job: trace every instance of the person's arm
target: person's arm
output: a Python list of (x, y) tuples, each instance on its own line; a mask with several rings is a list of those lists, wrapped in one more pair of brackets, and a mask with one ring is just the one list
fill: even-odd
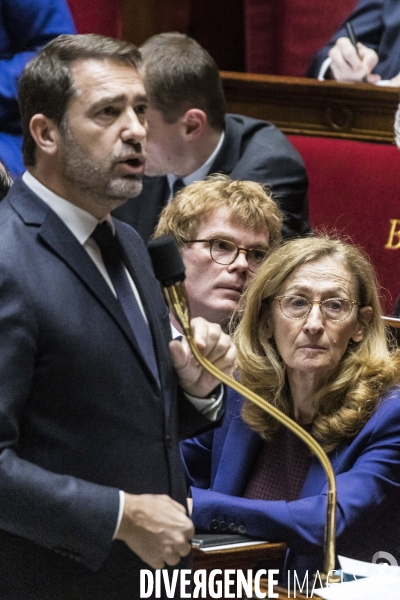
[(119, 510), (119, 489), (95, 484), (69, 475), (52, 472), (24, 458), (25, 447), (29, 444), (29, 433), (24, 429), (31, 414), (29, 392), (35, 384), (35, 369), (40, 368), (37, 363), (38, 349), (42, 343), (35, 318), (36, 310), (27, 297), (25, 289), (17, 283), (15, 273), (10, 273), (0, 265), (0, 321), (1, 325), (0, 348), (0, 505), (0, 529), (28, 539), (55, 552), (66, 553), (93, 570), (98, 568), (110, 550)]
[[(383, 26), (382, 17), (384, 0), (360, 0), (352, 14), (347, 18), (351, 23), (358, 41), (364, 46), (374, 51), (374, 55), (370, 55), (366, 50), (362, 52), (363, 55), (368, 54), (365, 58), (367, 65), (371, 65), (372, 56), (377, 56)], [(332, 77), (334, 73), (340, 74), (339, 68), (342, 61), (345, 61), (341, 47), (342, 42), (338, 43), (339, 38), (347, 38), (347, 34), (344, 22), (339, 29), (331, 39), (326, 46), (319, 50), (313, 58), (307, 70), (307, 77), (319, 78), (321, 74), (321, 68), (324, 62), (328, 57), (331, 49), (335, 48), (334, 58), (335, 62), (331, 65), (332, 73), (328, 76)], [(350, 52), (351, 61), (360, 66), (356, 60), (357, 55), (353, 46), (354, 53), (347, 44), (345, 50), (347, 56)], [(357, 78), (352, 81), (363, 79), (356, 72)], [(365, 76), (368, 73), (363, 71)], [(335, 63), (337, 59), (340, 63)], [(334, 78), (341, 80), (337, 77)]]
[[(116, 538), (122, 540), (146, 562), (156, 569), (161, 569), (166, 564), (172, 566), (178, 563), (181, 557), (186, 556), (191, 550), (190, 541), (194, 534), (194, 528), (186, 513), (185, 508), (167, 496), (144, 495), (140, 496), (125, 494), (125, 504), (121, 523)], [(193, 356), (185, 338), (181, 341), (170, 341), (170, 349), (181, 386), (188, 394), (206, 398), (220, 382), (202, 368)], [(233, 368), (236, 356), (236, 349), (228, 335), (224, 334), (218, 325), (209, 323), (201, 318), (196, 318), (191, 321), (196, 343), (202, 354), (225, 373), (231, 373)]]
[(188, 485), (206, 489), (211, 488), (214, 477), (217, 470), (226, 437), (229, 431), (232, 420), (241, 418), (240, 416), (243, 400), (239, 393), (228, 387), (227, 394), (227, 399), (225, 413), (222, 425), (218, 428), (181, 442), (180, 447), (182, 459), (185, 468)]
[(34, 55), (36, 51), (52, 39), (63, 33), (77, 33), (67, 4), (65, 0), (1, 0), (0, 33), (3, 39), (0, 43), (0, 124), (5, 123), (9, 129), (10, 124), (8, 120), (11, 114), (13, 118), (18, 114), (17, 95), (18, 79), (25, 65)]
[[(371, 418), (367, 433), (359, 435), (355, 440), (351, 458), (352, 466), (346, 471), (339, 473), (336, 478), (338, 496), (337, 501), (337, 539), (342, 544), (350, 543), (357, 528), (361, 528), (373, 520), (378, 510), (388, 502), (400, 501), (400, 418), (399, 399), (398, 394), (394, 398), (384, 402), (375, 415)], [(227, 494), (192, 487), (193, 509), (192, 518), (197, 530), (209, 531), (210, 523), (223, 521), (244, 526), (248, 534), (273, 541), (286, 541), (293, 548), (304, 549), (306, 542), (307, 552), (323, 548), (326, 511), (326, 497), (327, 491), (326, 480), (320, 467), (313, 467), (314, 476), (321, 482), (321, 492), (315, 495), (311, 494), (293, 502), (253, 500), (225, 495)], [(340, 454), (337, 469), (342, 470)], [(381, 517), (391, 519), (394, 515), (387, 515)]]
[(211, 487), (212, 455), (214, 436), (215, 431), (210, 431), (195, 437), (181, 442), (180, 447), (182, 459), (185, 469), (188, 485), (200, 488), (207, 489)]

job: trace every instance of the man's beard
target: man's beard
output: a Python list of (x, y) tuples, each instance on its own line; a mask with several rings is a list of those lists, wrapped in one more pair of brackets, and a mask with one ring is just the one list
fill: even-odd
[[(63, 156), (63, 174), (67, 181), (74, 184), (85, 196), (90, 198), (97, 203), (112, 209), (124, 203), (130, 198), (139, 195), (142, 189), (142, 175), (132, 175), (124, 177), (113, 174), (113, 170), (119, 157), (114, 160), (109, 156), (101, 161), (92, 157), (80, 144), (68, 128), (62, 134), (64, 147)], [(126, 154), (133, 151), (131, 145), (126, 150)]]

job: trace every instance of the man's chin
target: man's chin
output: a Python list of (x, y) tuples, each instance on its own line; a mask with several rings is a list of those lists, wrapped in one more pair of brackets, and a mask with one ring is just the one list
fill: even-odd
[(142, 178), (136, 177), (125, 177), (113, 181), (110, 186), (109, 192), (109, 196), (115, 200), (120, 202), (120, 204), (126, 202), (129, 198), (138, 196), (142, 192), (143, 186)]

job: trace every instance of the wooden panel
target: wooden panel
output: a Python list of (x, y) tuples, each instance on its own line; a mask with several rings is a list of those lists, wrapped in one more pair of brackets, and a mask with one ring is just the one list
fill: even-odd
[(190, 0), (121, 0), (122, 28), (123, 39), (127, 40), (135, 44), (139, 45), (153, 35), (159, 33), (169, 31), (179, 31), (183, 33), (187, 33), (190, 14)]
[(172, 31), (177, 31), (188, 34), (199, 42), (213, 57), (219, 67), (225, 69), (244, 70), (244, 15), (243, 0), (219, 0), (217, 4), (214, 0), (204, 0), (200, 3), (193, 0), (121, 0), (122, 28), (123, 39), (139, 45), (153, 35), (163, 32)]
[[(286, 543), (264, 543), (259, 545), (239, 548), (228, 548), (224, 550), (212, 551), (205, 552), (195, 547), (192, 550), (193, 570), (203, 569), (207, 571), (207, 576), (215, 569), (219, 569), (223, 571), (226, 569), (240, 570), (246, 575), (248, 569), (253, 570), (253, 575), (255, 575), (255, 569), (261, 568), (266, 570), (278, 568), (286, 552)], [(223, 574), (217, 574), (215, 581), (223, 582)], [(275, 587), (274, 591), (283, 593), (282, 588)], [(209, 600), (214, 597), (207, 594), (206, 599)], [(240, 593), (239, 597), (249, 597)], [(237, 582), (232, 587), (237, 589)], [(300, 594), (298, 598), (304, 598)], [(264, 581), (260, 587), (265, 585)]]
[(209, 53), (214, 59), (220, 69), (239, 71), (244, 71), (244, 11), (243, 0), (204, 0), (200, 2), (192, 0), (190, 4), (190, 17), (188, 34), (199, 42)]
[(286, 133), (319, 136), (388, 143), (392, 144), (394, 140), (393, 126), (395, 113), (399, 102), (399, 90), (395, 88), (381, 87), (368, 84), (345, 84), (334, 81), (322, 82), (312, 79), (230, 72), (221, 71), (229, 111), (271, 121)]

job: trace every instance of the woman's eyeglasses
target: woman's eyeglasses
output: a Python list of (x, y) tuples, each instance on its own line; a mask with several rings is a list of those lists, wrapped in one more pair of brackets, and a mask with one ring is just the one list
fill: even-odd
[(271, 300), (278, 300), (280, 309), (285, 316), (291, 319), (305, 319), (310, 313), (314, 304), (318, 304), (322, 314), (328, 320), (337, 322), (345, 320), (351, 313), (354, 306), (360, 304), (352, 300), (340, 298), (331, 298), (321, 301), (312, 301), (300, 296), (276, 296)]

